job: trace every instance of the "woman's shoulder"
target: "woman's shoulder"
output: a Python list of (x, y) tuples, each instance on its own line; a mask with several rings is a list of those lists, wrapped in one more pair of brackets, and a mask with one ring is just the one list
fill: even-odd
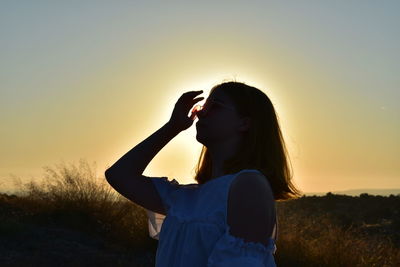
[(243, 169), (235, 173), (233, 177), (235, 181), (243, 179), (249, 179), (262, 181), (263, 179), (264, 181), (266, 180), (266, 176), (259, 170), (255, 169)]
[(235, 176), (231, 183), (230, 189), (235, 188), (254, 187), (262, 188), (267, 191), (269, 192), (267, 193), (272, 193), (272, 189), (268, 179), (262, 172), (256, 169), (244, 169), (239, 172)]
[(244, 177), (251, 177), (250, 179), (266, 180), (266, 177), (260, 170), (256, 169), (243, 169), (236, 173), (235, 174), (235, 178), (240, 179)]

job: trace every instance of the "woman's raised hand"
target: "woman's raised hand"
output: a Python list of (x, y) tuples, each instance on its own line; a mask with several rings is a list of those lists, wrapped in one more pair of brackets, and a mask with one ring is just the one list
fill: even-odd
[(170, 119), (168, 123), (173, 126), (176, 130), (183, 131), (190, 127), (193, 123), (195, 117), (195, 113), (191, 113), (190, 117), (187, 116), (192, 107), (198, 102), (204, 99), (204, 97), (200, 97), (196, 98), (195, 97), (203, 92), (203, 90), (198, 91), (191, 91), (183, 93), (176, 103), (172, 114)]

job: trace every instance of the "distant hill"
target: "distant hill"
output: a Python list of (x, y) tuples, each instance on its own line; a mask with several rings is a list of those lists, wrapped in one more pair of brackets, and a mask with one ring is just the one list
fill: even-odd
[[(392, 195), (390, 194), (396, 195), (400, 194), (400, 189), (349, 189), (351, 190), (333, 191), (329, 191), (333, 194), (339, 194), (353, 196), (358, 196), (363, 193), (367, 193), (371, 195), (376, 195), (387, 196)], [(305, 195), (308, 196), (314, 195), (321, 196), (325, 195), (329, 192), (306, 192)]]

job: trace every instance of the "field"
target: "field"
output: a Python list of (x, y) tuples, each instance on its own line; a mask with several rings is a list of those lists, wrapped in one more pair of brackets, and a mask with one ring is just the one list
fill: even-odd
[[(158, 241), (149, 237), (146, 211), (143, 208), (118, 195), (106, 182), (104, 177), (96, 177), (88, 164), (82, 161), (79, 166), (60, 166), (57, 170), (46, 168), (46, 182), (39, 184), (32, 182), (22, 185), (19, 195), (0, 194), (0, 266), (153, 266)], [(304, 196), (298, 199), (277, 203), (279, 230), (275, 259), (278, 266), (400, 266), (400, 195), (374, 196), (365, 194), (355, 197), (328, 193), (324, 196)]]

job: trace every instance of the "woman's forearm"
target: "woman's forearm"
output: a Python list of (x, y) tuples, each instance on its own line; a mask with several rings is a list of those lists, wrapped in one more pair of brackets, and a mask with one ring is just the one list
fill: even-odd
[(154, 133), (129, 151), (108, 169), (106, 170), (105, 174), (107, 178), (114, 176), (128, 176), (141, 175), (144, 171), (150, 162), (165, 145), (177, 135), (178, 135), (180, 131), (176, 129), (168, 122)]

